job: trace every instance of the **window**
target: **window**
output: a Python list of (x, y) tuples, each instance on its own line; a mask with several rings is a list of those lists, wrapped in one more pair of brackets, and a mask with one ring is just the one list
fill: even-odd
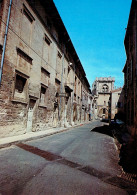
[(106, 109), (104, 107), (103, 112), (103, 114), (106, 114)]
[(60, 86), (60, 82), (61, 83), (58, 79), (55, 79), (55, 85)]
[(30, 22), (30, 23), (34, 22), (32, 21), (35, 20), (34, 18), (25, 5), (23, 3), (24, 8), (23, 6), (23, 13)]
[(52, 42), (46, 34), (45, 35), (45, 41), (49, 46)]
[(74, 88), (74, 92), (77, 93), (77, 77), (75, 75), (75, 79)]
[(58, 56), (61, 60), (62, 56), (61, 53), (58, 51)]
[(30, 99), (29, 104), (30, 111), (31, 109), (32, 111), (36, 103), (36, 100), (34, 99)]
[(0, 47), (0, 54), (2, 54), (3, 49), (2, 51), (3, 48), (1, 44)]
[(68, 66), (68, 75), (70, 71), (71, 70), (70, 66)]
[(17, 54), (26, 61), (31, 64), (32, 64), (32, 58), (29, 56), (23, 51), (19, 48), (17, 48)]
[(61, 82), (57, 79), (55, 79), (55, 83), (56, 91), (55, 98), (55, 102), (58, 103), (59, 101), (60, 88), (60, 84)]
[(26, 82), (26, 79), (18, 75), (16, 75), (16, 80), (15, 89), (18, 93), (22, 93)]
[(106, 85), (103, 85), (102, 90), (103, 93), (107, 93), (109, 90), (109, 89), (108, 85), (104, 84)]
[(25, 100), (26, 102), (27, 96), (27, 78), (29, 78), (22, 73), (18, 73), (18, 71), (17, 71), (15, 79), (15, 85), (14, 96), (14, 100), (18, 100), (19, 102), (19, 99), (21, 103), (23, 99), (23, 101)]
[(56, 76), (58, 80), (61, 80), (62, 64), (62, 56), (60, 52), (58, 51), (57, 55), (56, 68)]
[(41, 69), (41, 73), (50, 78), (50, 74), (47, 70), (42, 67)]
[(41, 70), (41, 83), (45, 85), (46, 86), (50, 85), (49, 84), (50, 73), (45, 69), (42, 67)]
[(76, 102), (76, 94), (74, 92), (74, 99)]
[(0, 0), (0, 11), (2, 7), (2, 4), (3, 0)]
[(50, 52), (51, 54), (50, 49), (51, 49), (50, 45), (52, 42), (49, 37), (45, 34), (44, 38), (43, 51), (43, 58), (46, 62), (50, 63)]
[(80, 97), (78, 95), (78, 102), (80, 105)]
[(33, 26), (33, 21), (35, 20), (34, 18), (26, 6), (23, 4), (22, 16), (21, 21), (21, 30), (20, 28), (21, 32), (21, 37), (27, 44), (31, 44), (32, 32), (33, 28), (32, 30)]
[(46, 105), (46, 94), (47, 88), (43, 86), (41, 86), (40, 100), (40, 104), (45, 105)]
[(26, 54), (25, 52), (18, 48), (17, 49), (17, 62), (16, 69), (20, 72), (24, 74), (29, 76), (30, 74), (31, 67), (32, 65), (32, 61), (33, 61), (31, 57)]

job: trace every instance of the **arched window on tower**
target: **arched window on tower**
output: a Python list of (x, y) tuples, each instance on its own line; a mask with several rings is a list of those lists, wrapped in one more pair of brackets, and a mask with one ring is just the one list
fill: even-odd
[(109, 90), (109, 89), (108, 85), (104, 84), (106, 85), (103, 85), (102, 90), (103, 93), (107, 93)]

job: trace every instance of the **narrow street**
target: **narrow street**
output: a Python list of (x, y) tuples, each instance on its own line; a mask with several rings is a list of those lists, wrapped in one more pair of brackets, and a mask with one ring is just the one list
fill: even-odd
[(120, 176), (122, 172), (121, 168), (118, 164), (119, 158), (117, 148), (114, 140), (111, 136), (94, 131), (94, 127), (104, 125), (99, 121), (95, 121), (90, 123), (67, 131), (43, 138), (27, 142), (22, 143), (0, 150), (0, 194), (3, 195), (65, 195), (117, 195), (136, 194), (137, 188), (130, 182), (121, 178)]

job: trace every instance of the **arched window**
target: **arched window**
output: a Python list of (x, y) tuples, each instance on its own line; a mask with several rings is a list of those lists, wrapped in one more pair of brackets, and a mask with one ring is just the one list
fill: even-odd
[(109, 90), (109, 89), (108, 85), (104, 84), (106, 85), (103, 85), (102, 90), (102, 92), (108, 92)]

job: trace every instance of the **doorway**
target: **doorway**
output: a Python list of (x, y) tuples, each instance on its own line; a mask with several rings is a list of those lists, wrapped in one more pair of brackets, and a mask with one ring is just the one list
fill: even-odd
[(27, 125), (27, 132), (32, 132), (33, 118), (34, 110), (36, 102), (36, 100), (32, 99), (30, 99), (29, 102), (28, 114)]

